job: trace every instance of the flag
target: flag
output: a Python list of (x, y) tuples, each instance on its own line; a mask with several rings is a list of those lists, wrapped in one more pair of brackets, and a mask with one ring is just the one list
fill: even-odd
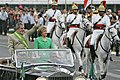
[(84, 0), (84, 9), (85, 9), (91, 4), (91, 0)]
[(58, 0), (54, 0), (57, 2), (58, 4)]
[(48, 2), (53, 3), (54, 2), (58, 3), (58, 0), (48, 0)]
[(103, 0), (100, 4), (104, 5), (105, 9), (106, 7), (106, 0)]
[(21, 77), (20, 75), (21, 80), (25, 80), (25, 73), (23, 63), (21, 65)]

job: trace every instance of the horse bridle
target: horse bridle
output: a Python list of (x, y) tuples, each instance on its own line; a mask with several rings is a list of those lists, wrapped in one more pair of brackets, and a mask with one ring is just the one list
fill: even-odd
[(63, 26), (60, 24), (64, 23), (65, 22), (60, 22), (58, 19), (59, 24), (60, 23), (59, 29), (60, 28), (60, 29), (64, 30), (64, 28), (60, 27), (60, 26)]
[[(111, 34), (113, 41), (114, 39), (117, 35), (116, 33), (113, 37)], [(115, 27), (111, 27), (107, 29), (109, 30), (108, 31), (111, 33), (110, 30), (111, 29)]]
[[(60, 27), (60, 26), (63, 26), (61, 24), (64, 23), (64, 22), (57, 21), (60, 23), (60, 25), (59, 27), (58, 25), (58, 28), (64, 30), (64, 28)], [(55, 34), (60, 40), (60, 36), (57, 35), (56, 31), (55, 29)]]
[[(79, 39), (77, 35), (76, 34), (76, 39), (77, 39), (82, 48), (81, 53), (82, 53), (83, 53), (84, 49), (84, 45), (82, 43)], [(82, 41), (84, 40), (85, 32), (84, 33), (84, 35)], [(84, 31), (85, 31), (83, 28), (79, 28)], [(81, 54), (81, 55), (82, 55), (82, 54)]]
[(88, 22), (87, 21), (85, 22), (82, 18), (82, 22), (85, 27), (84, 29), (84, 27), (80, 29), (86, 30), (86, 29), (89, 24), (87, 24)]
[[(104, 62), (105, 64), (108, 58), (109, 54), (109, 53), (111, 49), (111, 48), (108, 50), (104, 49), (104, 47), (103, 47), (100, 39), (100, 45), (103, 50), (107, 53), (107, 57), (105, 58)], [(112, 41), (106, 34), (105, 32), (105, 35), (110, 42), (112, 42)], [(115, 27), (111, 27), (107, 30), (111, 33), (110, 30), (111, 29)], [(114, 37), (118, 35), (116, 35), (112, 36), (111, 34), (112, 38), (114, 41)]]
[[(105, 50), (102, 45), (101, 43), (101, 39), (100, 41), (100, 45), (105, 52), (109, 53), (110, 52), (110, 48), (109, 50)], [(112, 41), (106, 34), (105, 32), (105, 35), (110, 42), (112, 42)], [(114, 28), (115, 27), (110, 27), (108, 30), (111, 34), (110, 29)], [(113, 41), (115, 36), (116, 38), (117, 35), (114, 35), (114, 36), (112, 36)]]

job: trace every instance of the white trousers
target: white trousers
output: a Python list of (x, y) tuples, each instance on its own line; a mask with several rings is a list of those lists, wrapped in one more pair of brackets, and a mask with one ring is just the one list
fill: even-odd
[(46, 25), (47, 33), (51, 33), (52, 30), (55, 24), (55, 22), (48, 22), (47, 27)]
[(94, 30), (91, 38), (90, 45), (95, 45), (97, 38), (100, 34), (103, 34), (104, 30)]
[(77, 32), (79, 28), (69, 28), (69, 30), (67, 34), (67, 36), (70, 40), (71, 38), (76, 30)]

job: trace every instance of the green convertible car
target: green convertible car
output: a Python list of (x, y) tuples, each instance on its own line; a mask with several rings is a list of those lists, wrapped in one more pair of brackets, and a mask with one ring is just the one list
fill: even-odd
[(30, 49), (26, 50), (20, 49), (22, 50), (16, 50), (15, 52), (14, 59), (14, 63), (12, 60), (12, 63), (8, 63), (10, 62), (9, 59), (6, 59), (7, 64), (0, 63), (0, 80), (83, 80), (85, 79), (80, 79), (80, 77), (76, 75), (75, 74), (75, 69), (73, 57), (73, 54), (72, 54), (70, 49)]

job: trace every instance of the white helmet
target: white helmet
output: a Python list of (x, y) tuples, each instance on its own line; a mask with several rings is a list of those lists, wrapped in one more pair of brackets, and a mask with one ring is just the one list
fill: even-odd
[(103, 4), (101, 4), (98, 9), (98, 11), (105, 11), (106, 10)]
[(52, 5), (58, 5), (58, 0), (52, 0)]
[(73, 11), (75, 9), (78, 9), (78, 4), (77, 4), (73, 2), (72, 7)]

